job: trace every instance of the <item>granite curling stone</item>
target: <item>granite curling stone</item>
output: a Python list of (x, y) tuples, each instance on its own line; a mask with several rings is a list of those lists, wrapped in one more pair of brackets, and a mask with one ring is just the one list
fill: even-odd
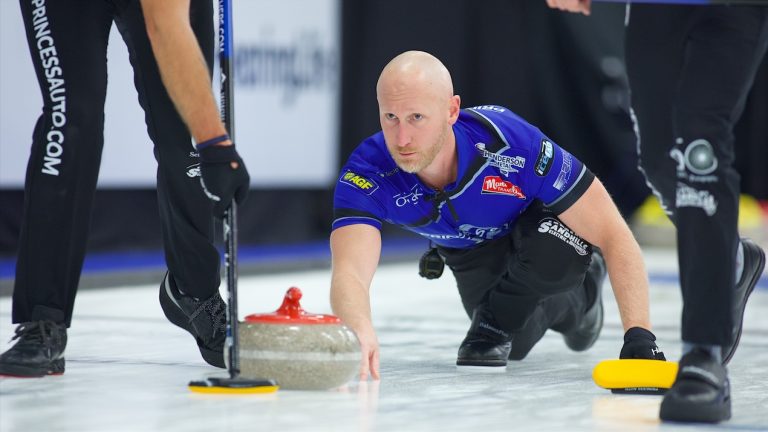
[(314, 390), (323, 390), (338, 387), (347, 383), (356, 375), (361, 359), (360, 345), (355, 333), (337, 317), (332, 315), (311, 314), (303, 310), (299, 302), (302, 294), (299, 288), (291, 287), (287, 292), (281, 306), (273, 313), (247, 315), (239, 326), (238, 333), (239, 338), (240, 374), (243, 378), (256, 377), (266, 377), (276, 381), (281, 389)]

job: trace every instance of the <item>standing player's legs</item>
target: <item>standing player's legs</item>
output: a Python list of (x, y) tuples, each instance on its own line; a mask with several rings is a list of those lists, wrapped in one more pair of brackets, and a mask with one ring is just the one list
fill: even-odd
[[(742, 112), (756, 73), (768, 44), (768, 7), (710, 7), (698, 11), (697, 24), (692, 28), (686, 47), (686, 59), (681, 74), (675, 108), (673, 113), (675, 140), (671, 154), (676, 163), (675, 172), (677, 183), (675, 212), (677, 219), (678, 251), (684, 303), (682, 340), (695, 344), (710, 344), (728, 347), (734, 343), (732, 329), (737, 324), (733, 315), (734, 289), (737, 279), (736, 259), (739, 240), (737, 228), (740, 178), (733, 165), (735, 157), (733, 129)], [(702, 243), (702, 233), (706, 233), (706, 247), (693, 246)]]
[(97, 180), (103, 143), (104, 105), (106, 90), (106, 51), (112, 12), (105, 2), (46, 1), (21, 0), (20, 4), (32, 60), (43, 97), (43, 111), (35, 126), (25, 182), (25, 197), (13, 297), (13, 323), (22, 323), (16, 331), (17, 344), (0, 358), (0, 374), (35, 376), (64, 372), (63, 352), (66, 345), (66, 329), (71, 323), (73, 307), (85, 252), (93, 197)]
[[(224, 367), (223, 348), (226, 319), (225, 305), (218, 293), (220, 281), (219, 265), (220, 257), (213, 243), (213, 222), (211, 201), (206, 197), (200, 185), (199, 157), (194, 150), (188, 130), (175, 108), (163, 85), (147, 34), (139, 0), (127, 0), (115, 20), (128, 48), (135, 75), (135, 82), (141, 105), (145, 112), (148, 133), (155, 145), (154, 152), (158, 163), (157, 190), (166, 260), (169, 272), (161, 286), (160, 297), (165, 314), (172, 322), (188, 331), (194, 336), (204, 359), (212, 365)], [(212, 68), (213, 52), (213, 11), (211, 2), (206, 0), (193, 0), (190, 14), (192, 26), (208, 63)]]
[[(678, 380), (662, 403), (661, 417), (668, 420), (719, 421), (730, 417), (730, 396), (721, 352), (732, 352), (736, 327), (740, 330), (741, 314), (749, 290), (741, 289), (740, 309), (734, 317), (735, 265), (739, 243), (737, 228), (739, 177), (733, 167), (733, 126), (740, 115), (750, 86), (765, 47), (767, 9), (734, 7), (660, 7), (637, 5), (632, 8), (627, 36), (627, 55), (633, 101), (640, 127), (641, 165), (676, 226), (683, 298), (682, 339), (686, 343)], [(747, 258), (754, 262), (753, 252), (760, 253), (749, 246)], [(697, 371), (708, 370), (710, 379), (703, 379)], [(706, 240), (706, 247), (701, 247), (702, 240)]]
[[(675, 222), (674, 212), (676, 179), (669, 174), (674, 172), (675, 164), (669, 154), (674, 137), (672, 119), (673, 101), (682, 64), (685, 37), (690, 27), (687, 7), (664, 5), (632, 5), (625, 37), (625, 56), (631, 96), (631, 106), (638, 142), (639, 169), (644, 175), (648, 184), (667, 215)], [(657, 26), (654, 20), (663, 18)]]

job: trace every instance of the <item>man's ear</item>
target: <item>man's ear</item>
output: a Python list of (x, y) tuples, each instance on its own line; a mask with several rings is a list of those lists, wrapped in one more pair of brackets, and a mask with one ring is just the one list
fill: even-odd
[(449, 101), (449, 123), (452, 125), (457, 121), (460, 110), (461, 99), (459, 95), (452, 95)]

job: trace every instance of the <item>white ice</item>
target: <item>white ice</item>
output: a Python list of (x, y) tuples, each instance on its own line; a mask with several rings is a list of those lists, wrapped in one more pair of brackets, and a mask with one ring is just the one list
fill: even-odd
[[(623, 333), (609, 284), (605, 286), (606, 323), (598, 343), (586, 353), (569, 352), (558, 333), (549, 332), (524, 361), (512, 362), (504, 373), (467, 373), (455, 368), (455, 354), (470, 322), (461, 307), (451, 274), (434, 281), (419, 279), (415, 263), (381, 266), (374, 280), (372, 308), (381, 346), (381, 382), (356, 382), (332, 391), (281, 391), (268, 395), (229, 396), (192, 394), (186, 386), (189, 381), (226, 373), (204, 364), (190, 335), (166, 321), (157, 301), (157, 285), (80, 291), (78, 295), (66, 353), (66, 374), (38, 379), (0, 378), (0, 432), (72, 431), (338, 431), (647, 431), (700, 430), (703, 426), (663, 424), (658, 421), (659, 396), (614, 395), (596, 386), (591, 379), (592, 367), (602, 359), (618, 357)], [(745, 327), (739, 350), (729, 367), (733, 393), (733, 418), (714, 429), (768, 432), (768, 290), (760, 289), (752, 295), (745, 317)], [(298, 286), (304, 291), (303, 307), (311, 312), (329, 313), (329, 270), (240, 278), (240, 315), (276, 310), (289, 286)], [(651, 286), (652, 318), (659, 344), (669, 359), (677, 360), (680, 353), (679, 330), (681, 302), (677, 283), (656, 283)], [(676, 272), (674, 252), (647, 250), (646, 260), (651, 276)], [(0, 350), (6, 351), (12, 332), (9, 297), (0, 299)]]

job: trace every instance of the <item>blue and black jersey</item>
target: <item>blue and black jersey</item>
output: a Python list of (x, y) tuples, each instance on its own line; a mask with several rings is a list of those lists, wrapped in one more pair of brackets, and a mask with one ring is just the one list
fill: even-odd
[(366, 139), (357, 147), (342, 170), (335, 189), (333, 229), (352, 224), (367, 224), (379, 228), (386, 222), (417, 233), (439, 245), (454, 248), (467, 248), (508, 234), (520, 214), (537, 198), (557, 214), (565, 212), (587, 189), (595, 177), (581, 162), (548, 138), (539, 130), (506, 108), (492, 105), (485, 105), (462, 110), (457, 121), (453, 126), (458, 162), (457, 180), (441, 190), (435, 190), (424, 184), (416, 175), (400, 170), (389, 153), (381, 132)]

